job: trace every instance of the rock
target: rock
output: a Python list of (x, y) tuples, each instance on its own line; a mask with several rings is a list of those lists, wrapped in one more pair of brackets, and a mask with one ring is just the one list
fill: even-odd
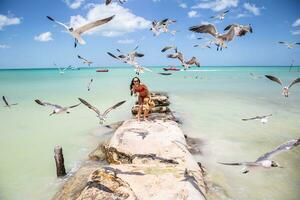
[(88, 182), (88, 178), (90, 174), (98, 168), (99, 168), (99, 163), (93, 162), (88, 162), (81, 166), (80, 168), (73, 176), (69, 177), (62, 187), (55, 195), (52, 200), (72, 200), (77, 199), (80, 195), (82, 191), (86, 186)]
[(142, 200), (155, 199), (171, 200), (176, 199), (205, 199), (206, 191), (202, 170), (189, 152), (187, 146), (183, 133), (176, 122), (169, 120), (161, 120), (157, 117), (156, 121), (146, 121), (138, 122), (134, 120), (125, 121), (116, 131), (108, 143), (103, 146), (107, 161), (111, 165), (104, 167), (100, 167), (91, 174), (85, 188), (77, 199), (79, 200), (98, 199), (138, 199)]
[[(154, 107), (152, 108), (150, 113), (166, 113), (170, 112), (170, 109), (168, 107), (164, 106), (157, 106), (159, 107)], [(135, 115), (139, 112), (138, 111), (139, 107), (137, 105), (133, 107), (132, 110), (132, 114)]]
[(108, 125), (105, 125), (106, 128), (109, 128), (115, 130), (120, 127), (123, 123), (125, 121), (118, 121), (120, 122), (116, 122)]
[(103, 144), (99, 144), (98, 147), (89, 154), (89, 159), (95, 161), (101, 161), (105, 160), (105, 156), (106, 156), (104, 152), (103, 151)]
[(188, 149), (191, 154), (201, 154), (201, 151), (200, 146), (202, 145), (202, 141), (201, 140), (197, 138), (193, 138), (189, 137), (186, 135), (184, 135), (185, 137)]

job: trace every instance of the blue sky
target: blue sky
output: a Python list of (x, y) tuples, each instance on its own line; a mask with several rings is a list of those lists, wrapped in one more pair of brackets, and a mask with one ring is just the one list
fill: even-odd
[[(132, 50), (138, 43), (140, 52), (145, 53), (145, 57), (140, 59), (141, 64), (147, 66), (160, 66), (178, 64), (177, 60), (168, 59), (160, 50), (166, 45), (176, 44), (179, 49), (188, 58), (196, 56), (204, 66), (255, 66), (290, 65), (293, 58), (296, 65), (300, 65), (300, 46), (290, 49), (276, 43), (280, 40), (291, 42), (300, 42), (300, 0), (260, 0), (254, 1), (240, 0), (130, 0), (122, 5), (115, 3), (108, 7), (101, 5), (105, 1), (99, 0), (0, 0), (0, 68), (45, 67), (54, 67), (53, 62), (63, 66), (71, 64), (78, 66), (83, 66), (77, 57), (77, 53), (93, 61), (93, 66), (124, 66), (106, 54), (107, 51), (115, 52), (116, 47), (126, 52)], [(215, 47), (208, 49), (194, 48), (193, 44), (205, 43), (194, 38), (206, 36), (199, 34), (194, 35), (188, 30), (190, 26), (208, 22), (214, 23), (220, 32), (229, 24), (235, 23), (246, 24), (252, 24), (254, 32), (244, 37), (238, 38), (228, 44), (229, 48), (217, 53)], [(73, 39), (60, 27), (48, 20), (45, 16), (49, 15), (62, 22), (78, 25), (84, 22), (106, 17), (116, 13), (116, 18), (108, 24), (83, 36), (88, 44), (73, 48)], [(159, 20), (165, 18), (177, 19), (177, 23), (169, 28), (180, 31), (174, 36), (165, 33), (155, 38), (149, 30), (149, 25), (152, 20)], [(231, 9), (223, 22), (213, 20), (209, 17), (227, 9)]]

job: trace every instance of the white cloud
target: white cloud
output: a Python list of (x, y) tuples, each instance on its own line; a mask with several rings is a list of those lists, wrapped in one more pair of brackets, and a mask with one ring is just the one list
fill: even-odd
[(104, 4), (96, 4), (90, 8), (85, 18), (80, 15), (71, 16), (70, 21), (70, 25), (75, 28), (92, 21), (105, 18), (110, 16), (115, 15), (114, 19), (104, 25), (97, 28), (93, 29), (85, 34), (93, 34), (97, 33), (103, 36), (111, 37), (118, 36), (128, 33), (133, 32), (140, 29), (146, 29), (151, 26), (151, 22), (141, 17), (135, 15), (128, 9), (121, 6), (116, 3), (113, 3), (107, 6)]
[(53, 40), (51, 32), (44, 32), (46, 33), (42, 33), (39, 35), (34, 37), (34, 40), (42, 42), (47, 42)]
[(4, 44), (0, 44), (0, 49), (6, 49), (11, 47), (9, 46)]
[(260, 15), (260, 8), (256, 7), (256, 5), (254, 4), (251, 5), (250, 3), (244, 3), (244, 5), (243, 5), (246, 10), (247, 10), (251, 13), (257, 16)]
[(180, 7), (184, 9), (187, 8), (187, 4), (183, 3), (179, 4), (179, 8)]
[(197, 11), (191, 10), (193, 11), (188, 12), (188, 16), (191, 18), (198, 17), (199, 15)]
[(21, 21), (20, 18), (14, 17), (8, 17), (4, 15), (1, 15), (0, 13), (0, 30), (2, 30), (5, 26), (14, 25), (20, 24)]
[(293, 27), (300, 26), (300, 18), (296, 20), (292, 25)]
[(85, 1), (86, 0), (75, 0), (71, 2), (70, 0), (65, 0), (65, 2), (68, 6), (69, 8), (73, 9), (77, 9), (83, 5)]
[(131, 44), (135, 42), (135, 40), (133, 39), (125, 39), (121, 40), (118, 40), (117, 43), (122, 44)]
[(192, 9), (196, 9), (200, 8), (203, 9), (210, 9), (214, 11), (220, 11), (227, 8), (233, 7), (237, 7), (238, 3), (238, 0), (215, 0), (213, 1), (203, 1), (192, 7)]
[(300, 35), (300, 30), (295, 30), (297, 31), (291, 31), (292, 35)]
[(249, 17), (249, 15), (244, 13), (241, 13), (239, 14), (235, 17), (240, 18)]

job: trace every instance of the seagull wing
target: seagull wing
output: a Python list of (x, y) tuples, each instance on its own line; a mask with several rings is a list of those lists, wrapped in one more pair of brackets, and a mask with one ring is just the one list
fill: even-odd
[(295, 45), (300, 45), (300, 42), (296, 42), (298, 43), (295, 43)]
[(186, 64), (191, 65), (195, 65), (199, 67), (200, 67), (200, 63), (198, 62), (197, 61), (196, 57), (192, 57), (189, 61), (186, 62)]
[(69, 30), (70, 27), (69, 27), (63, 23), (60, 22), (53, 19), (52, 17), (48, 16), (47, 17), (48, 19), (62, 26), (66, 29)]
[(298, 78), (294, 80), (288, 87), (289, 88), (293, 85), (300, 82), (300, 78)]
[(136, 52), (134, 54), (135, 57), (143, 57), (144, 55), (144, 54)]
[(4, 95), (2, 98), (4, 102), (6, 105), (6, 106), (10, 106), (9, 105)]
[(245, 166), (255, 166), (259, 165), (254, 162), (241, 162), (229, 163), (219, 162), (217, 163), (225, 165), (238, 166), (242, 166), (240, 165)]
[(87, 62), (90, 62), (88, 60), (84, 58), (79, 55), (77, 55), (78, 58), (83, 60)]
[(226, 26), (224, 30), (224, 31), (229, 30), (232, 26), (237, 27), (239, 25), (235, 24), (231, 24), (227, 26)]
[(270, 75), (266, 75), (264, 76), (271, 80), (278, 83), (282, 86), (282, 81), (278, 78), (274, 76)]
[[(113, 54), (109, 52), (107, 52), (107, 54), (114, 58), (119, 60), (119, 58)], [(121, 55), (120, 54), (120, 56), (121, 56)]]
[(298, 139), (296, 139), (288, 141), (282, 144), (271, 151), (266, 153), (257, 159), (255, 162), (257, 162), (270, 159), (273, 156), (278, 153), (279, 153), (293, 149), (293, 148), (298, 146), (299, 144), (300, 146), (300, 138)]
[(63, 107), (59, 105), (53, 104), (46, 102), (42, 102), (41, 100), (37, 99), (36, 98), (35, 102), (40, 105), (43, 106), (47, 106), (51, 107), (55, 109), (59, 109), (63, 108)]
[(104, 24), (110, 21), (114, 18), (114, 14), (113, 16), (103, 19), (94, 21), (84, 25), (74, 30), (74, 32), (79, 33), (77, 34), (81, 34), (93, 28)]
[(178, 58), (178, 53), (173, 53), (175, 54), (168, 54), (167, 57), (170, 58)]
[(170, 49), (175, 48), (177, 47), (171, 46), (167, 46), (165, 47), (160, 51), (163, 52), (164, 52)]
[(232, 27), (231, 25), (227, 33), (224, 34), (220, 36), (219, 37), (226, 41), (232, 41), (235, 35), (235, 30), (236, 26), (232, 25)]
[(125, 103), (127, 101), (122, 101), (118, 103), (107, 109), (103, 114), (103, 116), (105, 116), (111, 111), (114, 109), (115, 109)]
[(286, 42), (280, 41), (277, 43), (282, 44), (288, 44)]
[(207, 33), (213, 36), (214, 37), (218, 36), (217, 35), (217, 32), (216, 27), (212, 24), (207, 24), (203, 25), (193, 26), (189, 28), (190, 31), (200, 33)]
[(227, 10), (223, 12), (223, 14), (227, 13), (231, 10)]
[(74, 108), (80, 105), (82, 103), (78, 103), (78, 104), (71, 106), (67, 107), (70, 108)]
[(244, 118), (241, 120), (246, 121), (253, 120), (260, 119), (257, 115), (256, 117), (248, 118)]
[(87, 106), (87, 107), (95, 112), (99, 115), (100, 115), (100, 111), (95, 107), (94, 107), (86, 101), (84, 99), (80, 98), (78, 98), (80, 101), (82, 103)]
[(111, 0), (106, 0), (105, 3), (107, 5), (108, 5), (113, 1)]

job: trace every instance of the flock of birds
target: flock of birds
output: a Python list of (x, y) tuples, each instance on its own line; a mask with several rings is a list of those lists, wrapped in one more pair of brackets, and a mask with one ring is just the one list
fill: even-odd
[[(216, 45), (218, 51), (228, 48), (228, 43), (232, 41), (236, 37), (240, 37), (244, 36), (248, 33), (254, 33), (251, 25), (230, 24), (224, 28), (225, 33), (220, 33), (214, 24), (210, 23), (211, 24), (202, 24), (193, 26), (188, 29), (193, 32), (210, 35), (212, 37), (205, 45), (194, 45), (194, 47), (211, 48), (211, 45)], [(293, 149), (300, 144), (300, 139), (299, 139), (286, 142), (275, 149), (263, 155), (253, 162), (220, 163), (226, 165), (240, 165), (245, 166), (242, 173), (248, 173), (250, 168), (264, 167), (263, 168), (281, 167), (279, 164), (269, 159), (277, 153)], [(103, 113), (98, 109), (82, 98), (79, 98), (80, 103), (68, 107), (50, 103), (37, 99), (34, 101), (39, 105), (46, 107), (51, 107), (53, 111), (50, 115), (69, 113), (71, 109), (75, 108), (82, 104), (96, 113), (100, 124), (104, 123), (109, 113), (113, 110), (119, 107), (127, 101), (121, 101), (106, 109)], [(115, 15), (94, 21), (81, 26), (77, 28), (71, 27), (63, 23), (58, 21), (51, 17), (47, 16), (48, 19), (62, 26), (74, 39), (74, 47), (76, 48), (78, 44), (82, 45), (87, 44), (82, 37), (83, 34), (92, 29), (108, 23), (114, 19)], [(145, 54), (137, 52), (138, 46), (129, 53), (124, 53), (119, 49), (117, 49), (118, 55), (116, 55), (110, 52), (107, 52), (108, 55), (115, 59), (133, 66), (137, 75), (146, 71), (152, 72), (152, 70), (142, 66), (138, 63), (137, 58), (141, 58)], [(187, 60), (182, 52), (180, 52), (176, 46), (166, 46), (160, 51), (163, 52), (174, 50), (174, 52), (165, 56), (168, 58), (177, 59), (185, 71), (194, 66), (200, 67), (200, 63), (195, 56)], [(177, 30), (170, 30), (169, 26), (177, 22), (175, 20), (167, 18), (159, 21), (153, 21), (150, 30), (156, 38), (163, 33), (169, 33), (172, 35), (176, 35)], [(294, 85), (300, 82), (300, 78), (295, 79), (294, 81), (287, 86), (283, 86), (283, 83), (279, 78), (271, 75), (265, 75), (265, 77), (279, 84), (283, 87), (282, 93), (285, 97), (289, 97), (289, 89)], [(243, 121), (256, 120), (266, 123), (272, 114), (266, 115), (242, 119)], [(223, 21), (225, 16), (231, 11), (227, 10), (223, 12), (211, 17), (211, 19)], [(290, 49), (300, 44), (299, 42), (295, 43), (291, 43), (280, 41), (279, 44), (285, 45)], [(93, 62), (79, 55), (77, 55), (78, 59), (82, 60), (83, 63), (90, 66)], [(6, 107), (10, 108), (17, 105), (17, 103), (10, 104), (7, 100), (5, 96), (2, 97)], [(59, 68), (59, 73), (62, 74), (68, 69), (75, 69), (71, 65), (63, 69)], [(87, 86), (88, 91), (90, 91), (93, 79), (90, 79)], [(111, 4), (114, 0), (106, 0), (105, 3), (107, 5)], [(261, 77), (251, 73), (251, 77), (256, 79)], [(115, 0), (122, 5), (126, 0)], [(158, 73), (162, 75), (171, 75), (168, 73)], [(199, 40), (204, 39), (200, 37)]]

